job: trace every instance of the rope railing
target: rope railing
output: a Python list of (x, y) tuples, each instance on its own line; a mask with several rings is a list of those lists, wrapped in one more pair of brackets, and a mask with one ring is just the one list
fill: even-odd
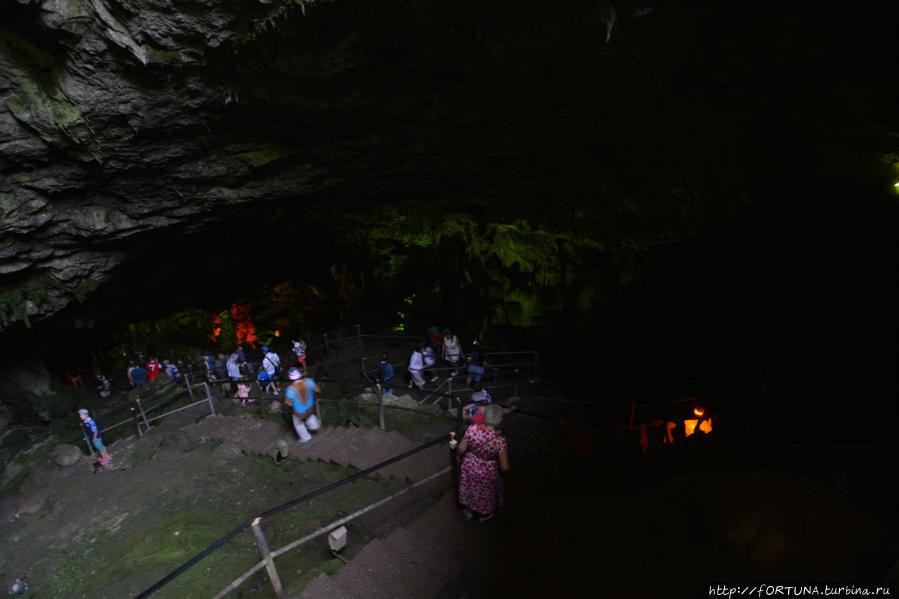
[[(137, 596), (137, 599), (142, 599), (152, 595), (207, 556), (231, 540), (244, 530), (253, 526), (257, 540), (262, 531), (258, 527), (262, 521), (333, 490), (439, 444), (447, 442), (451, 436), (444, 435), (340, 480), (270, 509), (244, 521), (235, 528), (189, 560), (174, 570)], [(263, 542), (260, 546), (264, 564), (269, 570), (269, 575), (276, 593), (280, 596), (280, 583), (272, 561), (275, 555), (269, 552), (263, 538)], [(282, 548), (278, 555), (290, 549)]]

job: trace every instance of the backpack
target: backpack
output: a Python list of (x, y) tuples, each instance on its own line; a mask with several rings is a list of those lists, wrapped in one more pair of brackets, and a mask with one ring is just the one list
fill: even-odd
[[(306, 396), (306, 386), (303, 379), (298, 380), (293, 382), (287, 389), (293, 388), (305, 404)], [(292, 407), (293, 401), (287, 395), (286, 391), (285, 389), (284, 400), (284, 404), (288, 406)]]

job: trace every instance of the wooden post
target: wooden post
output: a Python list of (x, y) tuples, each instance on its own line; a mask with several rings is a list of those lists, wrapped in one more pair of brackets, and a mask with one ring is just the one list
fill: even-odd
[(210, 389), (208, 383), (203, 383), (203, 384), (212, 415), (216, 414)]
[(276, 597), (280, 598), (284, 597), (284, 593), (281, 582), (272, 558), (264, 535), (259, 526), (261, 518), (257, 517), (252, 523), (252, 529), (256, 542), (258, 548), (265, 564), (266, 570), (272, 584)]
[(149, 430), (150, 426), (145, 413), (142, 407), (141, 401), (140, 397), (137, 397), (136, 400), (140, 414), (142, 418), (144, 425), (146, 426), (146, 430)]
[(187, 372), (186, 371), (184, 375), (183, 375), (185, 382), (186, 387), (190, 398), (190, 402), (193, 403), (194, 399), (191, 386), (191, 383)]
[(385, 416), (384, 401), (382, 384), (378, 384), (379, 404), (379, 426), (382, 431), (386, 431)]

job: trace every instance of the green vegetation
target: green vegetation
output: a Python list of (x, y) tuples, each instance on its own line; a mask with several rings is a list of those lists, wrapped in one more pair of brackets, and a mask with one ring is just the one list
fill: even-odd
[[(53, 505), (13, 523), (0, 543), (0, 563), (4, 571), (28, 571), (33, 590), (44, 596), (134, 596), (256, 514), (354, 473), (353, 469), (317, 462), (295, 462), (276, 467), (268, 458), (243, 456), (225, 457), (215, 451), (216, 443), (196, 444), (179, 433), (169, 437), (141, 439), (129, 459), (127, 471), (112, 470), (68, 485), (53, 498)], [(297, 508), (265, 520), (262, 525), (271, 549), (276, 549), (399, 488), (403, 483), (363, 478)], [(245, 530), (160, 591), (159, 597), (211, 597), (260, 560), (251, 532)], [(338, 566), (321, 541), (307, 544), (279, 558), (276, 563), (284, 583), (294, 588), (322, 572), (333, 572)], [(248, 580), (242, 588), (244, 593), (267, 595), (270, 591), (263, 573)], [(360, 549), (365, 542), (354, 544), (351, 553)], [(357, 538), (365, 539), (365, 530), (358, 530)]]

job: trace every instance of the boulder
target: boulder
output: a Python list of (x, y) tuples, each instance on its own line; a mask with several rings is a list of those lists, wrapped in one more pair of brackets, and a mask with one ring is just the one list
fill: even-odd
[(78, 446), (71, 444), (58, 444), (54, 449), (52, 455), (54, 462), (60, 466), (67, 467), (79, 463), (85, 454)]
[(243, 453), (241, 447), (237, 444), (229, 442), (224, 442), (217, 447), (213, 452), (217, 457), (228, 458), (239, 456)]

